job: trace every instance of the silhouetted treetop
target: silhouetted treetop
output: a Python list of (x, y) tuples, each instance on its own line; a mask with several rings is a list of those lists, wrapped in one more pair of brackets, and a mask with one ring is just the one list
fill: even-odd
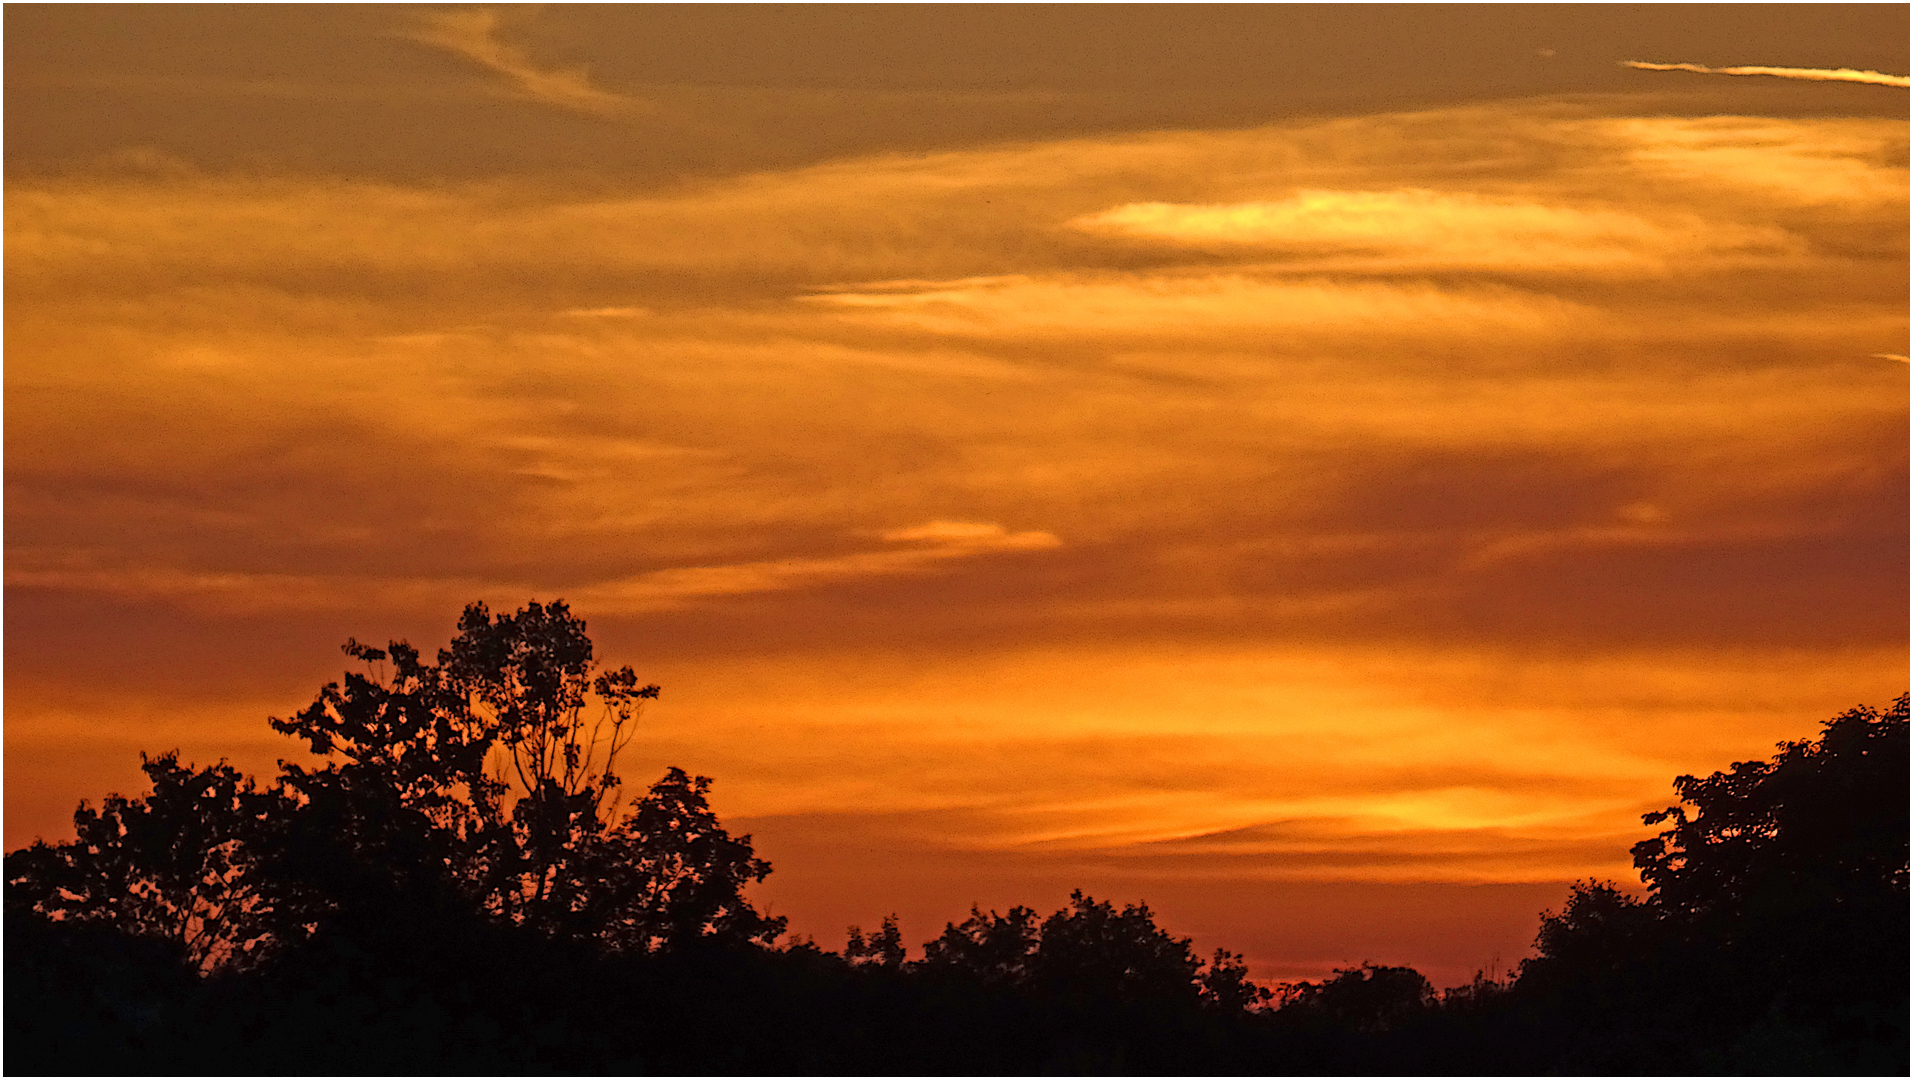
[(907, 951), (903, 943), (896, 916), (892, 914), (882, 918), (879, 930), (866, 937), (860, 927), (854, 925), (848, 928), (846, 945), (843, 954), (845, 960), (854, 967), (874, 969), (900, 973), (904, 968)]
[(1032, 976), (1032, 960), (1037, 947), (1038, 933), (1035, 911), (1023, 906), (1012, 907), (1006, 916), (993, 910), (986, 916), (973, 904), (970, 917), (961, 924), (949, 923), (940, 937), (925, 944), (920, 970), (935, 976), (961, 979), (992, 988), (1027, 986)]
[(1072, 893), (1069, 905), (1045, 919), (1031, 966), (1032, 979), (1049, 992), (1130, 999), (1172, 999), (1192, 994), (1200, 964), (1191, 950), (1190, 939), (1173, 937), (1158, 927), (1147, 904), (1128, 905), (1119, 911), (1106, 901), (1095, 901), (1079, 890)]
[(1654, 905), (1623, 891), (1613, 883), (1590, 880), (1574, 883), (1562, 912), (1544, 911), (1534, 946), (1539, 957), (1523, 962), (1522, 979), (1531, 982), (1547, 977), (1546, 972), (1556, 969), (1572, 972), (1575, 978), (1585, 979), (1594, 974), (1612, 974), (1659, 948), (1666, 935), (1661, 913)]
[(247, 966), (259, 961), (285, 932), (291, 895), (286, 883), (272, 876), (267, 860), (297, 805), (281, 790), (262, 790), (226, 763), (195, 769), (180, 765), (175, 752), (141, 759), (153, 791), (141, 799), (109, 795), (97, 812), (83, 801), (74, 814), (76, 840), (55, 846), (42, 842), (6, 855), (7, 909), (31, 911), (55, 921), (99, 922), (133, 935), (176, 941), (189, 964), (202, 971), (223, 965)]
[(109, 797), (102, 812), (79, 807), (76, 842), (39, 845), (7, 856), (8, 903), (53, 919), (100, 919), (132, 933), (177, 939), (202, 967), (238, 962), (326, 927), (375, 926), (410, 911), (422, 919), (456, 911), (620, 951), (652, 952), (699, 940), (763, 945), (781, 933), (784, 922), (758, 914), (742, 893), (771, 872), (745, 836), (730, 836), (708, 806), (709, 780), (673, 768), (619, 819), (615, 763), (634, 735), (641, 705), (659, 694), (628, 667), (598, 673), (586, 627), (561, 601), (494, 617), (482, 603), (467, 606), (450, 645), (431, 664), (402, 640), (378, 649), (349, 639), (343, 651), (368, 667), (322, 687), (310, 706), (270, 724), (326, 760), (317, 769), (282, 762), (278, 782), (264, 790), (226, 765), (192, 771), (169, 755), (145, 763), (154, 790), (143, 798)]
[(1317, 1017), (1357, 1032), (1375, 1033), (1386, 1031), (1434, 1007), (1437, 998), (1430, 982), (1413, 968), (1366, 963), (1354, 968), (1336, 970), (1333, 977), (1317, 982), (1303, 981), (1284, 985), (1282, 1011)]
[(768, 945), (784, 931), (786, 918), (763, 916), (743, 898), (744, 888), (767, 877), (772, 865), (755, 855), (748, 836), (734, 837), (725, 830), (705, 799), (713, 780), (671, 768), (587, 854), (593, 880), (576, 912), (582, 932), (619, 952), (650, 952), (703, 940), (729, 945)]
[(1523, 1008), (1540, 1009), (1564, 1029), (1580, 1032), (1557, 1067), (1570, 1072), (1610, 1071), (1623, 1067), (1662, 1072), (1905, 1072), (1908, 944), (1908, 698), (1903, 695), (1883, 711), (1858, 706), (1826, 722), (1819, 738), (1782, 743), (1772, 760), (1739, 762), (1703, 778), (1683, 775), (1673, 782), (1681, 803), (1643, 818), (1670, 827), (1632, 849), (1647, 892), (1639, 898), (1610, 883), (1578, 882), (1561, 913), (1545, 913), (1536, 942), (1538, 956), (1523, 962), (1512, 996)]
[[(1243, 1012), (1262, 1006), (1271, 993), (1249, 980), (1240, 956), (1219, 948), (1207, 966), (1194, 955), (1190, 939), (1174, 937), (1156, 925), (1154, 914), (1144, 902), (1118, 908), (1076, 890), (1067, 905), (1039, 923), (1033, 909), (1016, 905), (1007, 914), (983, 913), (975, 904), (963, 924), (949, 923), (940, 936), (924, 945), (924, 958), (909, 969), (931, 979), (1068, 999), (1198, 1004), (1229, 1012)], [(854, 927), (848, 954), (873, 954), (893, 940), (894, 923), (886, 919), (884, 945), (875, 938), (866, 941)]]
[(1659, 837), (1634, 846), (1634, 861), (1658, 905), (1668, 912), (1688, 917), (1739, 916), (1768, 919), (1811, 910), (1826, 912), (1848, 906), (1886, 902), (1905, 906), (1908, 886), (1908, 697), (1904, 694), (1883, 712), (1861, 705), (1827, 721), (1819, 739), (1785, 742), (1771, 761), (1742, 761), (1705, 778), (1683, 775), (1673, 782), (1682, 802), (1644, 817), (1647, 824), (1672, 823)]

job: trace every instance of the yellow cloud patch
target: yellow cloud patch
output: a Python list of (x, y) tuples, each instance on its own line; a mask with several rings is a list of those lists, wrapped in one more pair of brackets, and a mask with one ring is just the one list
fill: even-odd
[(1805, 244), (1777, 228), (1712, 222), (1692, 213), (1656, 220), (1636, 213), (1422, 189), (1390, 191), (1305, 191), (1282, 201), (1205, 205), (1134, 203), (1074, 219), (1069, 225), (1087, 232), (1195, 246), (1274, 249), (1300, 257), (1298, 270), (1307, 271), (1324, 266), (1380, 273), (1453, 269), (1500, 272), (1603, 273), (1661, 273), (1682, 269), (1696, 271), (1724, 256), (1774, 258), (1805, 253)]

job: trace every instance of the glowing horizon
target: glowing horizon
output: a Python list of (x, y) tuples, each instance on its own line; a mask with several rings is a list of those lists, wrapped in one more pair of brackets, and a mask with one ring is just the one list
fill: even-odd
[[(676, 40), (674, 21), (723, 13), (294, 11), (337, 51), (270, 89), (210, 67), (177, 89), (173, 128), (116, 134), (108, 113), (89, 114), (100, 148), (61, 141), (59, 102), (155, 92), (157, 72), (73, 72), (47, 48), (113, 25), (88, 12), (9, 12), (7, 846), (59, 835), (78, 800), (136, 790), (138, 748), (265, 771), (295, 754), (266, 728), (345, 667), (339, 641), (393, 638), (435, 649), (462, 605), (564, 599), (590, 623), (600, 657), (634, 665), (662, 694), (623, 769), (629, 783), (673, 765), (717, 778), (713, 803), (777, 868), (758, 892), (833, 949), (895, 909), (913, 949), (973, 902), (1055, 904), (1075, 884), (1116, 900), (1149, 899), (1166, 927), (1247, 952), (1262, 977), (1318, 973), (1334, 963), (1415, 962), (1444, 986), (1499, 952), (1511, 963), (1567, 880), (1629, 879), (1640, 812), (1668, 805), (1672, 777), (1765, 755), (1861, 702), (1883, 704), (1906, 688), (1906, 127), (1879, 93), (1831, 81), (1695, 80), (1691, 100), (1637, 86), (1606, 53), (1523, 76), (1540, 90), (1468, 87), (1394, 107), (1409, 76), (1359, 106), (1055, 120), (1100, 68), (1047, 74), (1061, 90), (980, 91), (954, 60), (907, 78), (885, 67), (822, 89), (795, 43), (754, 44), (766, 71), (643, 71), (604, 43)], [(210, 103), (275, 101), (304, 143), (278, 147), (272, 131), (208, 132)], [(325, 141), (348, 90), (393, 127), (365, 150)], [(1068, 12), (870, 13), (899, 35), (942, 18), (1068, 20)], [(183, 14), (236, 41), (266, 39), (218, 12)], [(1305, 12), (1220, 12), (1203, 18), (1299, 20)]]

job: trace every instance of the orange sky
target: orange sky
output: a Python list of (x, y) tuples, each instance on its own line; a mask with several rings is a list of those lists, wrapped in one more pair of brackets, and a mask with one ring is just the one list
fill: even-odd
[(1365, 960), (1418, 965), (1442, 986), (1519, 955), (1574, 877), (1632, 877), (1626, 852), (1675, 776), (1757, 756), (1856, 702), (1885, 703), (1907, 686), (1907, 92), (1875, 81), (1731, 77), (1621, 63), (1907, 72), (1904, 6), (1359, 8), (6, 8), (6, 845), (65, 835), (75, 802), (137, 787), (141, 748), (266, 770), (293, 748), (266, 728), (339, 673), (345, 636), (442, 645), (463, 602), (568, 598), (609, 658), (664, 686), (625, 774), (638, 780), (674, 764), (716, 777), (715, 804), (778, 868), (758, 895), (825, 946), (895, 910), (912, 944), (981, 903), (1055, 908), (1076, 885), (1118, 901), (1149, 899), (1169, 928), (1249, 953), (1257, 975), (1291, 978)]

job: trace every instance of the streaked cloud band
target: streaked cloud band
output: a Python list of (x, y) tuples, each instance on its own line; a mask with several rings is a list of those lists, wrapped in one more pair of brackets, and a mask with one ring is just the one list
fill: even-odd
[[(558, 590), (580, 608), (608, 616), (665, 610), (716, 597), (795, 590), (860, 579), (929, 572), (941, 562), (989, 554), (1045, 551), (1063, 546), (1054, 534), (1035, 530), (1012, 532), (995, 523), (935, 520), (918, 526), (881, 531), (879, 538), (892, 547), (819, 557), (796, 557), (735, 564), (667, 568), (609, 580), (591, 581)], [(227, 612), (275, 612), (353, 609), (371, 598), (388, 605), (443, 606), (462, 596), (532, 596), (552, 591), (528, 582), (459, 578), (387, 577), (200, 571), (161, 567), (118, 568), (48, 565), (15, 565), (6, 572), (7, 587), (107, 594), (130, 600), (167, 599), (204, 610)]]

